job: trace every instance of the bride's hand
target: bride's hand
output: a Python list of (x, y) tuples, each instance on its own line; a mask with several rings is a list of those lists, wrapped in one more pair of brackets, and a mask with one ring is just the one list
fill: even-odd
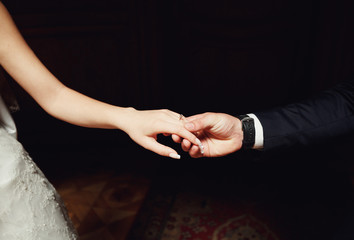
[(196, 136), (184, 128), (183, 116), (170, 110), (147, 110), (139, 111), (129, 107), (126, 122), (122, 128), (137, 144), (160, 155), (179, 159), (180, 155), (173, 149), (157, 142), (157, 134), (171, 135), (172, 134), (188, 140), (195, 145), (200, 146), (202, 149), (201, 143)]

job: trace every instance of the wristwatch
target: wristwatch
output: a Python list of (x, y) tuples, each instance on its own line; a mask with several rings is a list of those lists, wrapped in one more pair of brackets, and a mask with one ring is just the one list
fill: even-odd
[(254, 119), (250, 117), (247, 115), (238, 115), (240, 116), (235, 116), (241, 121), (242, 125), (242, 128), (244, 136), (243, 137), (242, 145), (242, 149), (252, 149), (255, 143), (255, 132)]

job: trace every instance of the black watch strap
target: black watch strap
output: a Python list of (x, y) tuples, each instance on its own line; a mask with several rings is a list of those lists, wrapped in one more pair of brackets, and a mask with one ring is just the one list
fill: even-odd
[(255, 143), (255, 132), (254, 119), (250, 117), (247, 115), (238, 115), (240, 116), (235, 116), (240, 120), (242, 124), (242, 128), (244, 136), (243, 138), (242, 147), (244, 149), (252, 149)]

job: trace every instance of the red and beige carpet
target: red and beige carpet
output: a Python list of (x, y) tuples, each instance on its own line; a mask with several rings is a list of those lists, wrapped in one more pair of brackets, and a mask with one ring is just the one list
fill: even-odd
[(256, 205), (246, 203), (239, 199), (231, 201), (228, 199), (221, 199), (204, 195), (197, 194), (190, 192), (181, 192), (177, 194), (158, 194), (153, 198), (147, 199), (140, 213), (128, 239), (155, 240), (219, 240), (279, 240), (275, 230), (270, 220), (261, 210), (257, 209)]

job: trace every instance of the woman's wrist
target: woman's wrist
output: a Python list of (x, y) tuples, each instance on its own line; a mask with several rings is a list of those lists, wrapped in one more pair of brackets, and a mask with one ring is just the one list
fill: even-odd
[(131, 126), (132, 121), (134, 121), (136, 117), (134, 115), (139, 111), (132, 107), (116, 107), (115, 111), (114, 112), (112, 120), (113, 120), (112, 123), (113, 128), (116, 128), (126, 132), (129, 128), (129, 126)]

